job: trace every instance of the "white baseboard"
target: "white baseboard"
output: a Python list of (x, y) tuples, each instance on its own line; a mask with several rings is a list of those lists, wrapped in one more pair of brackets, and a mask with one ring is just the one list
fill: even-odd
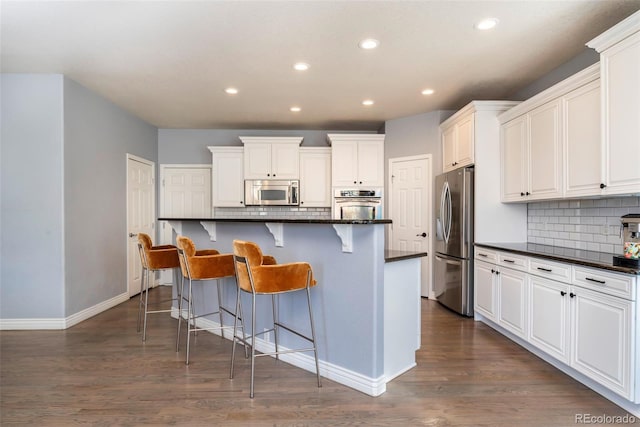
[(65, 318), (46, 318), (24, 319), (0, 319), (0, 330), (59, 330), (66, 329), (87, 319), (105, 311), (123, 302), (129, 300), (129, 296), (126, 292), (110, 299), (102, 302)]
[[(391, 379), (384, 376), (376, 378), (372, 378), (356, 372), (338, 366), (325, 361), (319, 360), (320, 372), (321, 377), (326, 378), (374, 397), (383, 394), (386, 390), (386, 383)], [(314, 357), (310, 354), (296, 353), (279, 355), (280, 360), (315, 374), (316, 370)], [(221, 336), (220, 326), (217, 322), (210, 320), (201, 318), (196, 320), (196, 326), (200, 328), (219, 328), (208, 331), (216, 335)], [(275, 351), (275, 344), (260, 338), (256, 338), (256, 350), (263, 352), (271, 352)], [(224, 330), (224, 337), (231, 340), (232, 334), (230, 330)], [(177, 318), (178, 312), (177, 308), (172, 307), (171, 317)], [(288, 350), (290, 349), (280, 346), (280, 350)], [(182, 314), (186, 317), (186, 311)]]

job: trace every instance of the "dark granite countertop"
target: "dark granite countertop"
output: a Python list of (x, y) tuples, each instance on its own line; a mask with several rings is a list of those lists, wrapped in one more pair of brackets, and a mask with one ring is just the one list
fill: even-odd
[(385, 250), (384, 252), (385, 262), (392, 262), (404, 260), (408, 259), (424, 257), (429, 254), (426, 252), (406, 251), (396, 250)]
[(558, 261), (565, 262), (591, 267), (599, 268), (617, 272), (636, 275), (640, 275), (640, 268), (632, 268), (614, 265), (613, 260), (614, 254), (560, 247), (530, 243), (480, 243), (476, 242), (475, 246), (483, 247), (515, 253)]
[(166, 221), (205, 221), (247, 223), (287, 223), (310, 224), (351, 224), (358, 225), (381, 224), (391, 224), (392, 220), (388, 219), (368, 220), (349, 220), (327, 219), (301, 219), (260, 217), (252, 218), (173, 218), (161, 217), (157, 220)]

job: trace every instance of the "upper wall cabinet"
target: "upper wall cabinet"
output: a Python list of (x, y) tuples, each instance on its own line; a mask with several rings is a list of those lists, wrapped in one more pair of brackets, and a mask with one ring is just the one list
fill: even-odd
[(303, 137), (245, 137), (241, 136), (240, 138), (244, 145), (244, 179), (299, 179), (299, 150)]
[(601, 145), (599, 135), (599, 122), (600, 100), (598, 92), (599, 82), (599, 69), (597, 63), (500, 115), (501, 173), (502, 202), (524, 202), (590, 195), (600, 192), (601, 160)]
[(446, 172), (461, 167), (474, 164), (474, 116), (473, 111), (469, 111), (458, 116), (452, 121), (448, 120), (441, 125), (441, 135), (443, 155), (443, 171)]
[(601, 121), (602, 127), (603, 159), (602, 195), (640, 193), (640, 12), (637, 12), (586, 44), (600, 53), (602, 110)]
[(333, 187), (384, 187), (384, 141), (385, 135), (379, 134), (329, 134), (328, 138), (332, 147), (331, 166)]
[(331, 207), (331, 147), (300, 147), (300, 207)]
[(208, 148), (212, 154), (212, 207), (244, 207), (243, 154), (243, 147), (232, 147), (210, 146)]

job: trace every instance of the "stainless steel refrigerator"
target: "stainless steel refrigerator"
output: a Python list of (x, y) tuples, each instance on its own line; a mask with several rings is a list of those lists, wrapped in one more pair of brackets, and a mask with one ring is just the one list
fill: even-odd
[(434, 285), (436, 298), (442, 304), (454, 311), (465, 316), (473, 316), (473, 237), (474, 233), (473, 222), (474, 215), (473, 211), (474, 201), (473, 193), (474, 185), (474, 167), (467, 167), (454, 170), (436, 177), (436, 231), (435, 254), (435, 281)]

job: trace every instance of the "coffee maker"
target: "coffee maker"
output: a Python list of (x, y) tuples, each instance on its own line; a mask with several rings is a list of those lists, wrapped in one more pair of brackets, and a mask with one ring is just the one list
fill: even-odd
[(629, 214), (621, 217), (621, 232), (623, 239), (624, 251), (624, 255), (614, 255), (614, 265), (630, 267), (640, 267), (640, 214)]

